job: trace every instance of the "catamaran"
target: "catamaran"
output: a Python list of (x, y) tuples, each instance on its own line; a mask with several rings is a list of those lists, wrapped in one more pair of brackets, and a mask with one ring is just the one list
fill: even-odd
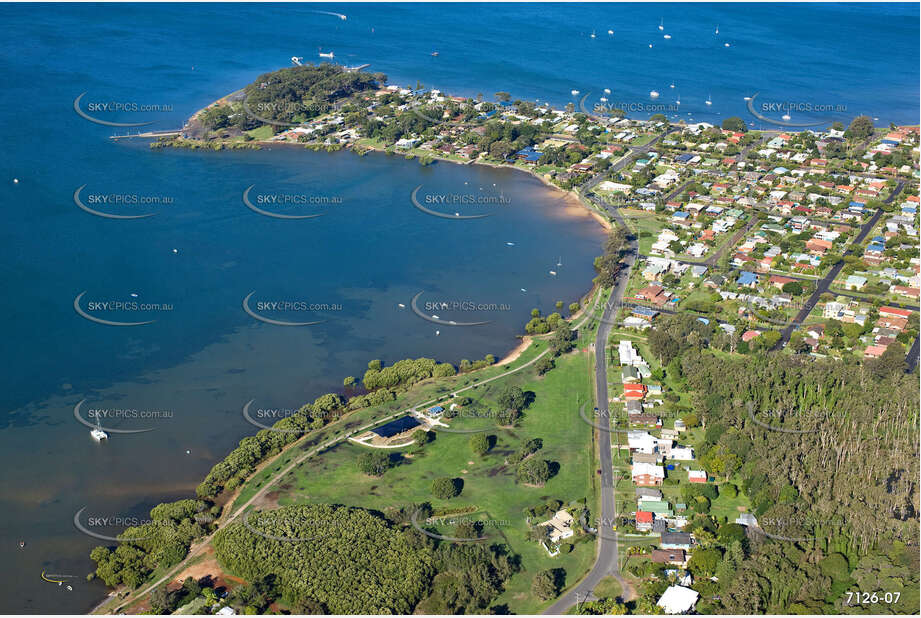
[(104, 439), (108, 439), (108, 434), (104, 431), (102, 429), (99, 423), (99, 419), (97, 415), (96, 420), (96, 427), (91, 430), (91, 437), (98, 442)]

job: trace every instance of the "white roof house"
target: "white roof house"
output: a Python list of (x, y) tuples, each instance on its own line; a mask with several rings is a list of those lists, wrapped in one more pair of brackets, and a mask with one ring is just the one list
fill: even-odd
[(550, 528), (549, 534), (550, 540), (554, 543), (558, 543), (560, 540), (572, 537), (574, 533), (571, 527), (574, 519), (566, 510), (559, 510), (551, 519), (540, 524), (542, 526), (546, 526)]
[(666, 614), (670, 614), (674, 615), (687, 613), (693, 609), (699, 597), (699, 593), (692, 589), (676, 585), (671, 585), (663, 594), (657, 603), (658, 606), (663, 608)]
[(598, 189), (602, 191), (615, 192), (620, 192), (626, 194), (631, 194), (634, 188), (630, 185), (619, 183), (615, 183), (611, 181), (605, 181), (599, 184)]
[(657, 445), (657, 439), (646, 431), (638, 431), (628, 431), (627, 436), (629, 449), (648, 454), (654, 453)]
[(633, 347), (630, 341), (624, 340), (620, 340), (618, 347), (619, 356), (621, 365), (629, 365), (633, 366), (644, 365), (647, 364)]
[(681, 446), (676, 446), (671, 449), (670, 454), (670, 458), (675, 460), (690, 461), (694, 459), (694, 455), (693, 448), (689, 447)]
[(632, 464), (631, 474), (634, 478), (644, 476), (648, 476), (659, 479), (664, 479), (665, 475), (664, 468), (654, 464), (642, 462)]

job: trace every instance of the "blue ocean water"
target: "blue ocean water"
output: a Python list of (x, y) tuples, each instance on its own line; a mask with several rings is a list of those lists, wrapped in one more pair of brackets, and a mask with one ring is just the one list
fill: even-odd
[[(111, 142), (109, 135), (130, 129), (94, 125), (74, 113), (73, 100), (168, 106), (168, 111), (96, 113), (115, 122), (148, 122), (151, 129), (175, 129), (191, 113), (261, 74), (289, 64), (291, 55), (317, 60), (317, 51), (333, 51), (338, 62), (369, 65), (393, 81), (467, 95), (507, 91), (515, 97), (564, 104), (611, 89), (610, 102), (648, 102), (649, 90), (680, 98), (683, 117), (713, 121), (732, 114), (748, 119), (743, 96), (839, 106), (834, 119), (868, 113), (883, 123), (918, 123), (918, 5), (854, 4), (593, 4), (183, 5), (147, 4), (23, 5), (0, 5), (2, 75), (0, 189), (5, 224), (0, 231), (1, 334), (7, 359), (0, 389), (1, 509), (0, 611), (33, 613), (84, 612), (105, 594), (102, 585), (85, 583), (89, 549), (99, 543), (75, 531), (72, 516), (82, 507), (97, 515), (140, 516), (156, 502), (187, 496), (212, 464), (253, 428), (240, 417), (241, 405), (252, 398), (268, 406), (293, 407), (339, 385), (346, 374), (360, 375), (368, 359), (427, 355), (454, 362), (510, 349), (532, 306), (549, 312), (555, 300), (572, 301), (588, 288), (602, 235), (593, 219), (566, 207), (534, 178), (507, 170), (440, 164), (426, 168), (398, 158), (280, 149), (258, 152), (151, 151), (143, 141)], [(114, 436), (108, 445), (95, 445), (73, 417), (73, 407), (85, 397), (88, 405), (171, 411), (149, 434)], [(412, 208), (408, 195), (421, 184), (426, 192), (500, 192), (511, 204), (489, 219), (456, 223), (427, 216)], [(421, 291), (425, 300), (457, 299), (509, 304), (488, 326), (466, 329), (440, 328), (399, 307)], [(293, 222), (262, 218), (243, 207), (241, 193), (252, 184), (257, 190), (341, 197), (322, 218)], [(264, 299), (301, 299), (343, 306), (341, 311), (318, 312), (323, 324), (300, 328), (273, 327), (246, 316), (240, 301), (251, 292)], [(87, 299), (170, 303), (149, 326), (121, 328), (92, 323), (75, 314), (73, 300), (83, 290)], [(72, 193), (85, 184), (84, 195), (118, 193), (169, 197), (173, 202), (149, 208), (156, 218), (113, 222), (78, 210)], [(72, 591), (41, 581), (40, 571), (74, 576)], [(135, 428), (149, 425), (123, 418), (112, 426)]]

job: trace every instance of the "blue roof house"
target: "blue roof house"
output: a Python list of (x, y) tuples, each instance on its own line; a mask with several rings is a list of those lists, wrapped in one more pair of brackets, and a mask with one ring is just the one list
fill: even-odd
[(753, 288), (757, 285), (758, 281), (758, 274), (747, 271), (742, 271), (739, 276), (736, 283), (740, 286), (745, 287)]

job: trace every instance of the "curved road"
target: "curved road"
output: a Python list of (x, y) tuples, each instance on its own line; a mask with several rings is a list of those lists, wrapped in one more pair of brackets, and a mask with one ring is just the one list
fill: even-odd
[[(606, 363), (606, 344), (617, 312), (621, 307), (632, 267), (638, 253), (637, 239), (633, 238), (628, 241), (624, 264), (618, 276), (600, 321), (595, 343), (595, 379), (596, 401), (599, 408), (608, 409), (608, 395)], [(572, 606), (594, 598), (592, 592), (604, 577), (611, 575), (619, 582), (623, 595), (630, 587), (619, 573), (618, 548), (616, 538), (600, 534), (596, 563), (590, 572), (575, 586), (568, 591), (546, 610), (544, 614), (563, 614)], [(601, 515), (597, 527), (610, 526), (617, 516), (614, 495), (614, 481), (610, 426), (610, 414), (603, 414), (598, 421), (605, 429), (599, 429), (599, 442), (601, 477)], [(620, 226), (627, 227), (617, 210), (603, 206)]]

